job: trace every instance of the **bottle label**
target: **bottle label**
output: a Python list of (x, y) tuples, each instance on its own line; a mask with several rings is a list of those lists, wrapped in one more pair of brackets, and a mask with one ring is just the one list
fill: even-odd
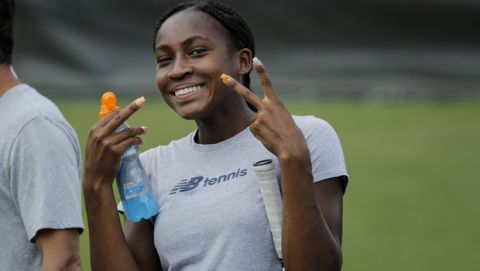
[(119, 189), (120, 195), (122, 200), (128, 200), (139, 196), (145, 192), (145, 181), (147, 178), (144, 171), (139, 159), (135, 148), (132, 148), (135, 146), (130, 146), (126, 153), (132, 152), (132, 155), (124, 156), (117, 177), (117, 184)]
[(141, 194), (144, 189), (145, 186), (142, 180), (140, 179), (134, 181), (126, 183), (123, 184), (123, 195), (125, 200), (128, 200), (136, 197)]

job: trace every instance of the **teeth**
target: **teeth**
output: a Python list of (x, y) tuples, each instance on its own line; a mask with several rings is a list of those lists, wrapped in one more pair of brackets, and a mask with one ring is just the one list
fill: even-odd
[(176, 91), (175, 92), (175, 96), (178, 96), (185, 95), (192, 92), (199, 90), (202, 87), (199, 85), (195, 86), (189, 87), (181, 89), (180, 89)]

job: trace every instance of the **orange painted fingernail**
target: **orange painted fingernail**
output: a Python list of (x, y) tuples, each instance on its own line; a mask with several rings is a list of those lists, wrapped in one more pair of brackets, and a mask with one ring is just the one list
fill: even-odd
[(137, 106), (141, 107), (145, 102), (145, 99), (142, 95), (142, 97), (136, 99), (134, 102)]
[(227, 84), (230, 80), (230, 76), (224, 73), (222, 73), (221, 76), (220, 76), (224, 84)]

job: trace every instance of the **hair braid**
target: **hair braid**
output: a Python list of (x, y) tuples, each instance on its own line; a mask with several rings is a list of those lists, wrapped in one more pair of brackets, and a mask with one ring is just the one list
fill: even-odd
[(14, 41), (13, 38), (13, 33), (15, 13), (15, 6), (13, 0), (0, 0), (0, 64), (11, 64), (12, 58)]

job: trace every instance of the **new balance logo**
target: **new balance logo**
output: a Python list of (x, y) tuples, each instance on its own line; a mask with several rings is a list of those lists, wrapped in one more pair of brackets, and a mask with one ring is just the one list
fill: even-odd
[(195, 176), (197, 177), (192, 177), (188, 182), (186, 179), (181, 181), (176, 185), (175, 186), (170, 193), (170, 194), (174, 194), (178, 191), (179, 192), (183, 192), (191, 190), (197, 188), (199, 184), (203, 179), (203, 176)]
[(195, 189), (199, 187), (205, 187), (214, 185), (218, 184), (240, 177), (247, 175), (247, 169), (239, 169), (235, 173), (235, 171), (228, 174), (217, 176), (219, 177), (211, 177), (197, 176), (187, 179), (182, 180), (176, 185), (174, 187), (169, 194), (175, 194), (178, 192), (184, 192), (189, 191)]

